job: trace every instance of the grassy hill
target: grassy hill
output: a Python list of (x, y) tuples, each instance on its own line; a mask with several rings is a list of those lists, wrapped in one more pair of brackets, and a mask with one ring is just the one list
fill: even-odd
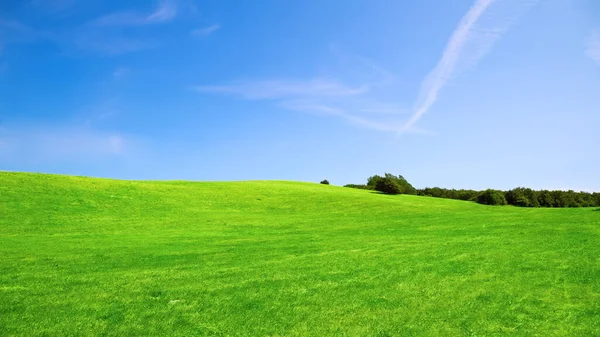
[(535, 209), (484, 206), (469, 202), (402, 195), (388, 196), (361, 190), (306, 183), (263, 181), (222, 183), (120, 181), (66, 176), (0, 172), (0, 336), (134, 335), (195, 336), (503, 336), (600, 336), (600, 212), (590, 209)]

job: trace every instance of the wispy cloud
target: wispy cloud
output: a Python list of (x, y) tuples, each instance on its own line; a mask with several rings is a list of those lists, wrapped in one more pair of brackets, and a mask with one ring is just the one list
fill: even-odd
[(75, 37), (72, 42), (69, 40), (69, 44), (73, 43), (77, 48), (85, 51), (107, 55), (119, 55), (153, 48), (160, 44), (156, 41), (151, 39), (137, 38), (132, 38), (124, 36), (105, 35), (103, 34), (86, 32)]
[(215, 24), (210, 26), (201, 28), (195, 29), (191, 31), (191, 35), (199, 37), (202, 37), (207, 36), (215, 32), (221, 28), (220, 24)]
[(307, 113), (312, 113), (320, 115), (331, 116), (340, 118), (356, 126), (368, 129), (385, 132), (394, 132), (401, 126), (398, 121), (393, 119), (385, 120), (370, 118), (351, 113), (344, 109), (325, 105), (319, 102), (313, 102), (309, 100), (292, 100), (288, 101), (281, 101), (280, 106), (286, 109)]
[(586, 52), (587, 56), (588, 56), (594, 60), (599, 64), (600, 64), (600, 28), (593, 31), (588, 39), (587, 44)]
[(45, 33), (35, 31), (35, 30), (19, 21), (15, 20), (8, 20), (0, 18), (0, 55), (8, 44), (17, 43), (24, 43), (37, 40), (42, 37), (45, 37)]
[(368, 86), (364, 85), (356, 87), (347, 86), (334, 80), (322, 78), (318, 78), (305, 81), (275, 80), (247, 81), (243, 81), (217, 86), (197, 86), (193, 88), (197, 91), (204, 93), (216, 93), (236, 95), (246, 99), (255, 100), (259, 100), (272, 99), (276, 100), (303, 97), (319, 97), (348, 96), (359, 95), (365, 93), (369, 90)]
[(521, 14), (535, 4), (536, 0), (476, 0), (474, 4), (463, 17), (452, 34), (437, 64), (422, 83), (420, 94), (411, 117), (398, 131), (399, 135), (411, 129), (418, 120), (431, 109), (437, 100), (440, 92), (452, 78), (465, 69), (474, 65), (490, 51), (494, 44)]
[(96, 26), (138, 26), (152, 24), (165, 23), (174, 19), (177, 15), (178, 11), (176, 3), (171, 0), (163, 0), (153, 12), (149, 13), (145, 13), (136, 11), (118, 12), (106, 15), (92, 21), (87, 25)]
[(147, 22), (152, 23), (159, 23), (166, 22), (170, 21), (176, 17), (177, 13), (177, 7), (174, 1), (168, 0), (163, 0), (159, 5), (157, 9), (147, 17)]
[(198, 86), (193, 88), (198, 92), (205, 93), (227, 94), (250, 100), (268, 100), (275, 101), (277, 105), (286, 109), (339, 117), (353, 124), (371, 129), (399, 134), (408, 133), (429, 133), (414, 127), (420, 118), (429, 111), (436, 102), (441, 91), (453, 77), (478, 63), (491, 49), (495, 43), (517, 20), (521, 15), (535, 4), (538, 0), (476, 0), (474, 4), (462, 18), (453, 32), (438, 62), (421, 84), (421, 90), (408, 119), (399, 118), (407, 111), (395, 103), (382, 102), (379, 98), (387, 96), (373, 90), (391, 86), (396, 80), (395, 76), (370, 60), (343, 52), (333, 44), (329, 50), (338, 56), (340, 63), (353, 64), (346, 69), (364, 69), (359, 73), (354, 70), (355, 78), (364, 79), (357, 85), (348, 85), (330, 78), (317, 78), (303, 81), (275, 80), (241, 81), (228, 83), (224, 85)]
[(82, 51), (95, 53), (105, 55), (118, 55), (153, 48), (159, 45), (159, 42), (151, 37), (146, 37), (142, 34), (126, 34), (120, 31), (106, 30), (99, 27), (87, 25), (80, 26), (68, 31), (59, 32), (45, 31), (34, 28), (15, 20), (6, 20), (0, 19), (0, 36), (5, 39), (0, 41), (0, 54), (6, 44), (49, 42), (62, 47), (67, 55), (73, 53), (75, 49), (78, 53)]
[(125, 67), (120, 67), (116, 69), (115, 69), (112, 74), (113, 78), (118, 79), (125, 77), (130, 73), (130, 69)]
[(407, 111), (396, 104), (381, 102), (370, 96), (371, 86), (367, 84), (352, 86), (330, 78), (316, 78), (302, 81), (296, 80), (274, 80), (242, 81), (216, 86), (199, 86), (192, 88), (201, 93), (206, 93), (232, 95), (246, 100), (264, 100), (273, 102), (275, 105), (284, 109), (323, 116), (328, 116), (342, 119), (351, 124), (363, 128), (386, 132), (396, 132), (401, 126), (398, 120), (398, 115)]
[(123, 155), (127, 152), (130, 141), (127, 137), (117, 132), (106, 132), (85, 128), (70, 126), (54, 126), (42, 125), (38, 126), (19, 127), (19, 126), (6, 127), (0, 130), (0, 157), (8, 162), (51, 162), (103, 160), (111, 157)]
[(28, 3), (33, 7), (48, 13), (55, 14), (65, 11), (75, 5), (76, 0), (32, 0)]
[(18, 21), (14, 20), (10, 20), (2, 19), (0, 17), (0, 29), (4, 30), (13, 31), (27, 31), (30, 29), (29, 28)]
[(152, 12), (133, 11), (117, 12), (106, 15), (91, 21), (80, 27), (67, 37), (68, 43), (73, 44), (79, 49), (96, 53), (108, 55), (119, 55), (154, 48), (161, 44), (155, 37), (147, 34), (142, 30), (127, 30), (121, 29), (125, 26), (142, 26), (165, 23), (169, 22), (176, 18), (178, 11), (177, 3), (173, 0), (162, 0)]
[(4, 44), (12, 42), (20, 42), (32, 39), (36, 36), (34, 36), (36, 32), (30, 27), (17, 20), (7, 20), (0, 18), (0, 49)]

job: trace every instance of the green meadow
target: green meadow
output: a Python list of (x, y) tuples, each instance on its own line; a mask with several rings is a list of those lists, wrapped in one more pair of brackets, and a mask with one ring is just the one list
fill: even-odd
[(0, 336), (600, 336), (600, 211), (591, 208), (563, 209), (500, 207), (485, 206), (470, 202), (404, 195), (390, 196), (368, 191), (317, 184), (279, 181), (253, 181), (243, 182), (125, 181), (52, 175), (0, 172)]

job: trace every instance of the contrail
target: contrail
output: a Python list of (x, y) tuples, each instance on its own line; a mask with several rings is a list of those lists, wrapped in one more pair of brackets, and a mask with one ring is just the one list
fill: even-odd
[[(398, 131), (398, 135), (405, 133), (430, 109), (437, 100), (439, 93), (447, 83), (459, 70), (459, 65), (473, 65), (489, 51), (494, 43), (516, 18), (520, 6), (510, 8), (511, 15), (501, 15), (502, 19), (497, 22), (498, 17), (490, 18), (495, 24), (486, 23), (484, 29), (480, 24), (481, 19), (489, 10), (492, 6), (498, 3), (506, 3), (506, 0), (477, 0), (463, 17), (452, 34), (440, 59), (437, 64), (422, 83), (420, 94), (412, 116)], [(530, 0), (528, 1), (518, 1), (519, 4), (533, 5), (536, 1)]]

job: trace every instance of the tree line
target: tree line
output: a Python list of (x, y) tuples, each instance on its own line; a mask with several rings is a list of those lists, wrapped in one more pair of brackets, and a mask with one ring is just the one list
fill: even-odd
[(511, 205), (523, 207), (600, 207), (600, 193), (576, 192), (572, 190), (567, 191), (557, 190), (536, 190), (520, 187), (505, 191), (489, 189), (483, 191), (460, 189), (449, 189), (436, 187), (420, 189), (416, 189), (401, 175), (397, 176), (387, 173), (383, 176), (376, 175), (368, 178), (367, 183), (363, 185), (357, 184), (349, 184), (344, 187), (348, 187), (378, 191), (387, 194), (405, 194), (470, 201), (474, 201), (481, 204), (492, 205)]

